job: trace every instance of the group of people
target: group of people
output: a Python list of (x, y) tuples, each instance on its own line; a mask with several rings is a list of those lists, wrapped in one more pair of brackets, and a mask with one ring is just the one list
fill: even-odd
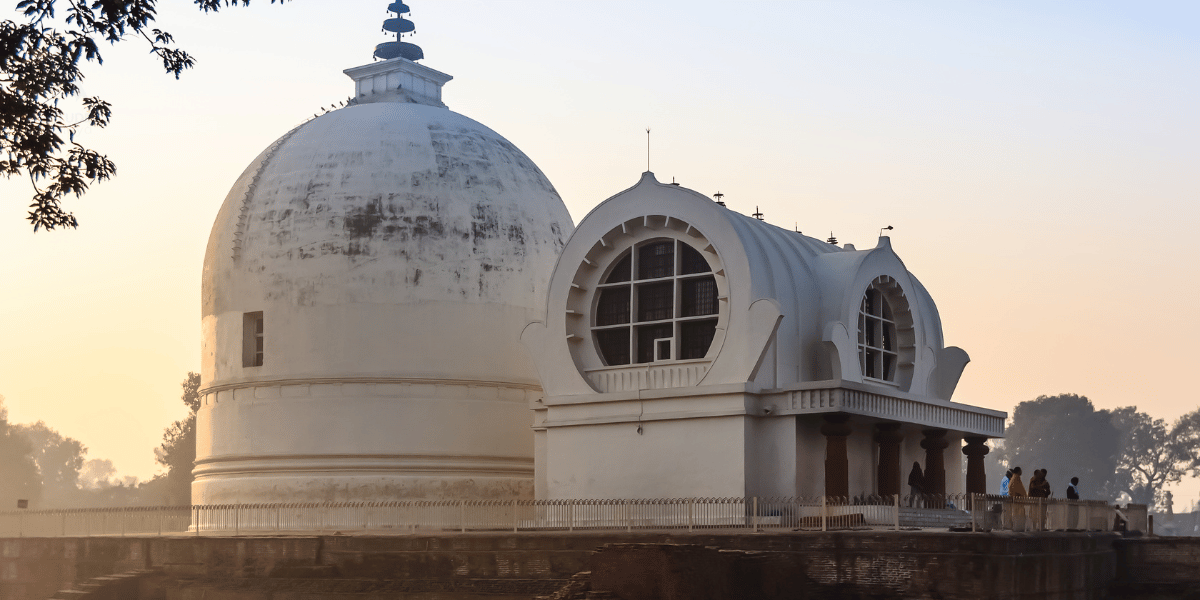
[[(1000, 485), (1000, 495), (1004, 496), (1049, 498), (1053, 496), (1047, 476), (1048, 471), (1044, 469), (1037, 469), (1029, 482), (1028, 491), (1022, 480), (1022, 471), (1019, 466), (1007, 471)], [(1066, 489), (1066, 498), (1070, 500), (1080, 500), (1079, 489), (1079, 477), (1072, 477)]]

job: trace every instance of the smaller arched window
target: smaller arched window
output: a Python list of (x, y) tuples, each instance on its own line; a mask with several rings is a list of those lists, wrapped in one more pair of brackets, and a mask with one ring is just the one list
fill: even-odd
[(860, 307), (858, 334), (859, 357), (862, 374), (865, 378), (895, 382), (898, 358), (896, 321), (890, 303), (880, 289), (872, 285), (863, 296)]

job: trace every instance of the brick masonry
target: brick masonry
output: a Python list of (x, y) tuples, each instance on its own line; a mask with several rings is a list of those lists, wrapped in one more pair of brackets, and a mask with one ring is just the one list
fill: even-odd
[[(634, 582), (655, 586), (642, 593), (631, 587), (614, 590), (625, 600), (641, 598), (911, 597), (983, 599), (1034, 598), (1106, 598), (1115, 590), (1185, 590), (1200, 579), (1200, 538), (1145, 539), (1121, 538), (1114, 534), (1050, 533), (1046, 534), (848, 531), (789, 533), (555, 533), (418, 535), (386, 537), (344, 536), (252, 538), (33, 538), (0, 540), (0, 600), (42, 600), (67, 587), (95, 577), (150, 568), (162, 574), (171, 600), (313, 598), (442, 598), (455, 600), (532, 598), (554, 592), (578, 572), (593, 570), (597, 593)], [(780, 595), (799, 586), (807, 590), (801, 595)], [(711, 595), (712, 590), (726, 590), (730, 595)]]

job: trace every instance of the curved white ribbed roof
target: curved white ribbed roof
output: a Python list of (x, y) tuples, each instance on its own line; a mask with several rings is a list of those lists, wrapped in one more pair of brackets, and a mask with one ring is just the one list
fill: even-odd
[[(857, 333), (860, 302), (872, 284), (887, 293), (891, 303), (905, 312), (898, 333), (903, 368), (893, 386), (916, 396), (947, 400), (954, 387), (933, 374), (941, 356), (950, 372), (960, 357), (957, 348), (945, 355), (940, 320), (933, 299), (892, 250), (888, 238), (883, 237), (876, 248), (860, 250), (829, 244), (732, 211), (695, 192), (677, 185), (660, 183), (648, 172), (637, 185), (606, 200), (583, 219), (564, 250), (554, 273), (544, 325), (528, 330), (526, 340), (535, 342), (542, 335), (557, 347), (556, 337), (578, 340), (562, 358), (545, 357), (538, 360), (544, 385), (550, 395), (585, 394), (620, 385), (596, 355), (587, 320), (572, 315), (590, 310), (580, 289), (600, 282), (589, 263), (602, 272), (607, 249), (619, 248), (627, 237), (673, 236), (704, 250), (715, 269), (723, 304), (707, 366), (686, 366), (698, 374), (678, 376), (687, 384), (748, 383), (760, 389), (781, 388), (797, 383), (835, 379), (870, 384), (859, 368)], [(763, 351), (777, 319), (773, 355), (764, 359)], [(646, 369), (644, 364), (629, 369)]]

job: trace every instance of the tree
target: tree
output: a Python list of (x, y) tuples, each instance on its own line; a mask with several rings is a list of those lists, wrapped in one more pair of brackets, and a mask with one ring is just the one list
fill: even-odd
[(0, 396), (0, 510), (12, 510), (16, 508), (16, 501), (22, 499), (36, 502), (40, 497), (41, 488), (36, 465), (32, 455), (32, 448), (26, 437), (9, 424), (7, 409), (2, 402), (4, 397)]
[(1183, 463), (1183, 467), (1193, 477), (1200, 477), (1200, 408), (1197, 409), (1180, 417), (1172, 427), (1171, 437), (1171, 444), (1175, 446), (1177, 454)]
[(1132, 502), (1153, 506), (1165, 505), (1164, 486), (1180, 481), (1185, 471), (1179, 445), (1172, 443), (1166, 424), (1162, 419), (1154, 419), (1145, 413), (1139, 412), (1136, 407), (1122, 407), (1111, 412), (1111, 420), (1119, 435), (1116, 476), (1113, 490), (1127, 493)]
[(79, 483), (81, 488), (85, 490), (100, 490), (117, 485), (120, 482), (116, 479), (117, 471), (111, 460), (105, 459), (92, 459), (84, 462), (79, 475)]
[(66, 506), (74, 501), (79, 488), (78, 483), (79, 475), (87, 450), (79, 441), (63, 436), (40, 420), (37, 424), (14, 426), (14, 430), (23, 435), (29, 442), (43, 489), (42, 496), (47, 505)]
[(165, 430), (162, 444), (155, 452), (157, 462), (168, 469), (165, 476), (167, 500), (173, 504), (182, 505), (191, 504), (190, 488), (193, 479), (192, 472), (196, 456), (196, 413), (200, 407), (200, 374), (190, 371), (181, 384), (182, 391), (181, 400), (189, 409), (189, 415), (183, 420), (175, 422)]
[[(117, 166), (104, 155), (75, 141), (82, 126), (104, 128), (112, 118), (112, 105), (97, 96), (81, 98), (86, 117), (76, 122), (66, 122), (60, 103), (80, 95), (85, 61), (103, 65), (99, 42), (115, 44), (132, 37), (143, 39), (168, 73), (178, 78), (185, 69), (194, 67), (195, 58), (175, 46), (172, 34), (154, 27), (158, 0), (21, 0), (16, 4), (24, 22), (5, 20), (0, 23), (0, 158), (0, 172), (6, 177), (27, 177), (33, 187), (33, 203), (27, 217), (35, 230), (78, 226), (76, 217), (62, 208), (62, 200), (68, 196), (81, 197), (91, 184), (112, 178)], [(236, 6), (239, 0), (193, 0), (203, 12), (215, 12), (224, 6)], [(55, 22), (61, 6), (65, 17), (61, 23)], [(250, 0), (240, 0), (244, 7)]]
[(1118, 433), (1106, 411), (1097, 411), (1088, 398), (1072, 394), (1040, 396), (1034, 400), (1020, 403), (1014, 410), (1003, 445), (999, 449), (1001, 463), (1008, 468), (1021, 466), (1027, 483), (1036, 468), (1046, 468), (1056, 496), (1064, 495), (1066, 486), (1071, 477), (1080, 477), (1083, 498), (1104, 498), (1111, 488), (1115, 475), (1118, 446)]

